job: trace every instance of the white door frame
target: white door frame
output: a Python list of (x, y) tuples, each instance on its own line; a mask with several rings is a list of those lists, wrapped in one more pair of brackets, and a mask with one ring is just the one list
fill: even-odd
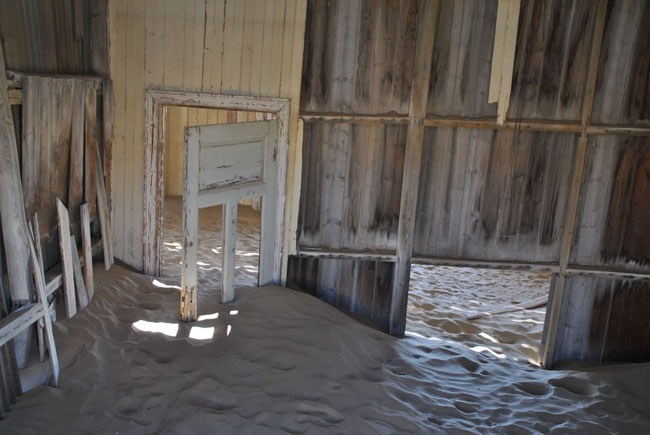
[(273, 275), (273, 282), (279, 285), (281, 278), (281, 271), (284, 234), (284, 223), (287, 167), (289, 140), (290, 99), (284, 98), (272, 98), (228, 95), (183, 91), (173, 91), (149, 89), (145, 93), (145, 159), (143, 251), (143, 273), (156, 277), (162, 273), (162, 253), (163, 243), (162, 239), (164, 188), (166, 114), (167, 106), (179, 106), (263, 112), (274, 114), (279, 123), (277, 164), (278, 192), (276, 214), (276, 224), (282, 227), (276, 233), (274, 270)]

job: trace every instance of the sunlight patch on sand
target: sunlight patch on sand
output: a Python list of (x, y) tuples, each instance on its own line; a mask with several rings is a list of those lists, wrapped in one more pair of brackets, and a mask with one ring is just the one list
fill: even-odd
[(199, 340), (208, 340), (213, 338), (215, 329), (214, 327), (203, 327), (193, 326), (190, 331), (189, 338)]
[(137, 330), (144, 332), (148, 332), (161, 333), (168, 336), (172, 337), (176, 337), (180, 326), (176, 323), (157, 322), (153, 322), (142, 320), (133, 323), (133, 327)]

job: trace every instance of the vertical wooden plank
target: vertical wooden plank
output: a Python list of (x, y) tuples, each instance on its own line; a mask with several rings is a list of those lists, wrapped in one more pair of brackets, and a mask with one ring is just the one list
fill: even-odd
[(72, 259), (72, 263), (77, 299), (78, 305), (80, 309), (84, 309), (88, 304), (88, 296), (85, 284), (83, 275), (81, 269), (81, 265), (79, 257), (78, 252), (75, 236), (71, 234), (70, 240)]
[(115, 175), (111, 180), (112, 201), (111, 218), (115, 228), (116, 256), (120, 258), (125, 259), (125, 207), (126, 196), (125, 167), (127, 150), (126, 143), (126, 94), (127, 74), (126, 65), (127, 23), (127, 0), (114, 0), (109, 2), (110, 46), (110, 60), (111, 76), (114, 86), (114, 137), (111, 167)]
[(277, 188), (277, 163), (275, 159), (278, 147), (278, 122), (268, 122), (269, 128), (265, 140), (264, 171), (264, 181), (267, 186), (267, 191), (262, 200), (261, 231), (258, 281), (258, 285), (262, 286), (274, 283), (275, 252), (277, 232), (280, 224), (277, 220), (277, 199), (278, 195)]
[(245, 5), (244, 1), (227, 1), (226, 6), (225, 37), (223, 63), (222, 88), (222, 93), (239, 94), (240, 77), (241, 73), (242, 47), (244, 24), (244, 13)]
[(225, 0), (213, 0), (206, 3), (206, 14), (205, 41), (203, 49), (203, 55), (204, 59), (203, 64), (202, 87), (202, 91), (218, 93), (221, 91), (223, 47)]
[[(96, 215), (96, 209), (94, 199), (96, 195), (96, 177), (94, 176), (97, 164), (95, 155), (97, 146), (97, 137), (96, 92), (94, 82), (88, 80), (84, 82), (84, 103), (85, 107), (84, 122), (85, 149), (84, 156), (84, 201), (89, 204), (91, 220)], [(79, 203), (75, 204), (69, 204), (70, 207), (78, 208)]]
[(103, 87), (102, 97), (103, 113), (103, 170), (106, 180), (106, 194), (108, 203), (109, 215), (112, 210), (112, 165), (113, 155), (112, 150), (113, 146), (114, 130), (115, 106), (114, 101), (113, 82), (110, 80), (103, 80)]
[(77, 311), (75, 297), (74, 277), (73, 273), (72, 256), (70, 241), (70, 231), (68, 213), (67, 209), (61, 201), (57, 197), (56, 202), (58, 222), (59, 240), (63, 278), (64, 297), (66, 316), (69, 318), (73, 317)]
[[(84, 169), (85, 105), (85, 82), (80, 79), (75, 79), (73, 83), (73, 104), (71, 108), (72, 114), (72, 118), (69, 171), (68, 188), (68, 206), (72, 210), (76, 210), (83, 200), (84, 186)], [(73, 218), (73, 221), (77, 220)]]
[[(39, 301), (42, 307), (44, 326), (48, 351), (50, 359), (50, 365), (52, 377), (51, 382), (53, 386), (58, 386), (59, 365), (57, 352), (53, 334), (52, 322), (48, 305), (47, 297), (45, 291), (45, 281), (43, 272), (37, 265), (38, 261), (32, 239), (29, 244), (32, 265), (32, 269), (36, 286)], [(63, 204), (57, 199), (57, 204)]]
[(409, 113), (409, 120), (401, 194), (397, 247), (398, 260), (395, 267), (390, 314), (390, 323), (389, 332), (394, 335), (403, 335), (406, 324), (406, 313), (410, 272), (410, 259), (413, 249), (415, 223), (424, 130), (423, 121), (425, 115), (429, 84), (435, 27), (432, 23), (436, 23), (439, 6), (438, 1), (420, 1), (414, 72), (411, 89)]
[[(234, 300), (235, 277), (235, 259), (237, 231), (237, 201), (232, 200), (222, 205), (222, 276), (221, 303), (227, 303)], [(260, 251), (260, 265), (262, 262), (262, 254)]]
[(184, 164), (184, 191), (183, 195), (182, 238), (183, 255), (182, 266), (180, 306), (182, 321), (195, 321), (197, 317), (197, 265), (198, 243), (198, 209), (199, 143), (200, 127), (194, 127), (185, 129)]
[(104, 259), (105, 269), (109, 270), (111, 266), (114, 262), (113, 245), (112, 227), (110, 219), (110, 214), (108, 209), (104, 178), (100, 165), (98, 152), (95, 148), (95, 154), (97, 161), (95, 174), (96, 176), (96, 194), (102, 240)]
[(88, 204), (82, 204), (80, 207), (81, 229), (83, 258), (84, 262), (84, 274), (86, 290), (87, 290), (88, 302), (92, 301), (94, 294), (94, 287), (93, 264), (92, 259), (91, 236), (90, 221), (89, 208)]

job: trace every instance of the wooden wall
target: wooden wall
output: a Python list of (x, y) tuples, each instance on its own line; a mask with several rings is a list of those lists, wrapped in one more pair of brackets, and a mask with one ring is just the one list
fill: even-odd
[[(561, 287), (570, 293), (580, 278), (563, 279), (588, 268), (601, 270), (600, 281), (618, 277), (650, 278), (650, 256), (647, 224), (650, 220), (649, 168), (650, 44), (646, 28), (650, 18), (649, 2), (630, 0), (521, 0), (510, 100), (505, 125), (496, 124), (496, 104), (488, 104), (498, 0), (442, 0), (438, 2), (310, 0), (308, 4), (300, 111), (304, 122), (301, 191), (296, 257), (292, 258), (288, 276), (311, 292), (348, 310), (363, 311), (375, 290), (371, 280), (355, 280), (360, 261), (399, 262), (423, 261), (428, 263), (477, 264), (488, 267), (539, 267), (562, 271)], [(415, 73), (423, 46), (431, 47), (429, 72)], [(411, 91), (426, 88), (426, 114), (422, 113)], [(400, 271), (395, 266), (392, 304), (399, 302)], [(434, 11), (425, 31), (417, 23), (429, 6)], [(404, 203), (412, 192), (418, 192), (414, 216)], [(419, 167), (419, 184), (402, 182)], [(319, 279), (306, 279), (310, 269)], [(612, 292), (625, 291), (612, 283)], [(425, 78), (428, 86), (415, 85)], [(603, 277), (604, 269), (615, 275)], [(342, 275), (351, 283), (344, 287)]]
[(650, 137), (620, 136), (591, 136), (586, 156), (578, 209), (578, 213), (570, 260), (574, 264), (584, 266), (607, 266), (639, 271), (650, 271)]
[(60, 74), (79, 74), (107, 76), (108, 66), (107, 0), (88, 0), (84, 1), (68, 0), (3, 0), (0, 4), (0, 37), (3, 45), (6, 64), (6, 69), (25, 72)]
[(390, 311), (395, 264), (390, 262), (377, 261), (298, 257), (294, 256), (290, 258), (287, 285), (291, 288), (301, 289), (361, 319), (382, 330), (388, 330), (390, 318)]
[[(142, 269), (143, 194), (144, 182), (144, 93), (147, 88), (196, 91), (229, 94), (292, 98), (287, 202), (291, 202), (296, 146), (298, 103), (303, 46), (306, 0), (194, 0), (190, 1), (164, 0), (133, 1), (116, 0), (109, 3), (111, 75), (114, 82), (116, 111), (113, 151), (113, 226), (116, 257), (137, 268)], [(285, 232), (291, 220), (285, 219)]]
[(302, 112), (327, 112), (368, 114), (391, 113), (408, 114), (408, 109), (414, 58), (418, 6), (416, 0), (397, 1), (351, 0), (315, 0), (308, 3), (301, 99), (300, 108)]
[(577, 134), (533, 131), (452, 128), (425, 128), (422, 163), (416, 221), (414, 255), (421, 257), (435, 257), (480, 260), (496, 260), (523, 261), (533, 263), (553, 263), (558, 261), (575, 157)]
[(334, 250), (371, 251), (395, 251), (397, 234), (406, 134), (406, 128), (402, 125), (380, 125), (314, 122), (305, 124), (303, 136), (303, 162), (302, 195), (300, 205), (299, 236), (299, 248), (325, 248)]
[[(650, 291), (650, 281), (614, 279), (584, 276), (568, 276), (566, 284), (570, 290), (564, 293), (562, 304), (563, 309), (560, 315), (554, 358), (554, 363), (566, 359), (586, 359), (602, 362), (615, 362), (619, 361), (638, 362), (650, 360), (650, 299), (647, 295)], [(557, 277), (553, 277), (552, 288), (557, 281)]]

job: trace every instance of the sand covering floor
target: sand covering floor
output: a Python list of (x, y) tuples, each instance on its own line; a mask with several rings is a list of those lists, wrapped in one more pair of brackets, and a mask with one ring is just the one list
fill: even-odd
[[(219, 208), (202, 209), (199, 218), (199, 313), (204, 316), (196, 323), (179, 323), (180, 241), (180, 201), (165, 200), (165, 264), (163, 276), (155, 280), (115, 266), (108, 273), (98, 264), (95, 268), (95, 298), (86, 310), (69, 320), (58, 320), (54, 329), (62, 367), (59, 388), (41, 386), (19, 397), (7, 419), (0, 421), (0, 433), (138, 433), (350, 433), (465, 432), (528, 433), (532, 432), (641, 433), (650, 431), (650, 364), (631, 364), (584, 370), (545, 371), (534, 365), (545, 310), (541, 309), (469, 321), (464, 316), (485, 306), (532, 299), (547, 291), (548, 275), (419, 266), (413, 268), (406, 339), (396, 339), (362, 325), (327, 304), (306, 294), (277, 287), (237, 289), (235, 302), (225, 305), (216, 304), (220, 279)], [(259, 237), (259, 212), (240, 206), (237, 257), (237, 285), (255, 283)]]
[[(21, 396), (6, 420), (0, 422), (1, 433), (184, 433), (345, 432), (349, 433), (467, 431), (519, 433), (557, 429), (587, 433), (644, 432), (650, 429), (650, 364), (623, 365), (601, 368), (595, 371), (545, 371), (526, 363), (440, 338), (407, 337), (400, 341), (362, 325), (310, 295), (277, 287), (238, 289), (234, 303), (222, 306), (204, 297), (199, 306), (205, 320), (189, 324), (178, 323), (178, 290), (115, 265), (109, 273), (95, 266), (96, 294), (90, 306), (72, 319), (57, 321), (55, 333), (63, 367), (58, 388), (41, 386)], [(212, 339), (190, 338), (194, 328), (214, 328)], [(194, 331), (209, 336), (205, 329)]]

